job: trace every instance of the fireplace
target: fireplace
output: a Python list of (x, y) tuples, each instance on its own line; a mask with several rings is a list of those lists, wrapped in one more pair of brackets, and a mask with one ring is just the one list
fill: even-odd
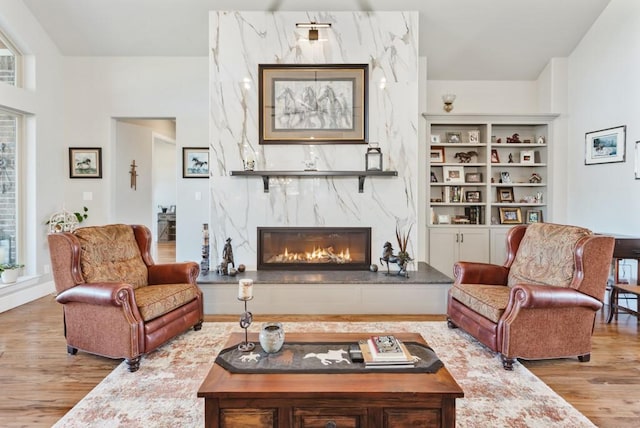
[(371, 263), (371, 228), (329, 227), (258, 227), (258, 251), (257, 270), (368, 270)]

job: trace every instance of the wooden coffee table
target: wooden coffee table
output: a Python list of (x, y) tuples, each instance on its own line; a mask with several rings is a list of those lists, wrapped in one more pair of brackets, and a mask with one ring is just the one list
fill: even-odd
[[(396, 427), (455, 427), (455, 400), (464, 396), (463, 391), (444, 366), (435, 373), (384, 373), (369, 371), (365, 373), (329, 374), (244, 374), (232, 373), (215, 363), (198, 390), (198, 397), (205, 398), (205, 427), (276, 427), (280, 428), (297, 427), (358, 427), (367, 428)], [(307, 333), (293, 334), (287, 333), (286, 340), (293, 342), (354, 342), (378, 333)], [(397, 333), (396, 337), (406, 342), (426, 343), (419, 333)], [(236, 333), (231, 336), (226, 346), (232, 346), (244, 340), (244, 334)], [(257, 343), (258, 339), (255, 334), (249, 339)]]

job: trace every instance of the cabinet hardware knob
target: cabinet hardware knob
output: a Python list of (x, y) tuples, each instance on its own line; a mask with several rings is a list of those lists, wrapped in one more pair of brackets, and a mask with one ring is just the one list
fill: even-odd
[(335, 421), (331, 420), (325, 424), (325, 428), (337, 428), (337, 425)]

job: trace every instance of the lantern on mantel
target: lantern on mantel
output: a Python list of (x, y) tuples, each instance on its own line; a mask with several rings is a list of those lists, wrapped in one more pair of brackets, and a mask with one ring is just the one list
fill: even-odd
[(382, 171), (383, 162), (381, 150), (376, 143), (373, 143), (368, 146), (367, 151), (365, 155), (365, 169), (368, 171)]

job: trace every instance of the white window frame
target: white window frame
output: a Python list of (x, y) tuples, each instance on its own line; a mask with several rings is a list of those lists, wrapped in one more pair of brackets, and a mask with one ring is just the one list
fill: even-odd
[(15, 70), (14, 87), (22, 87), (23, 78), (22, 75), (22, 59), (23, 55), (16, 47), (14, 43), (0, 30), (0, 40), (14, 56), (15, 60)]

